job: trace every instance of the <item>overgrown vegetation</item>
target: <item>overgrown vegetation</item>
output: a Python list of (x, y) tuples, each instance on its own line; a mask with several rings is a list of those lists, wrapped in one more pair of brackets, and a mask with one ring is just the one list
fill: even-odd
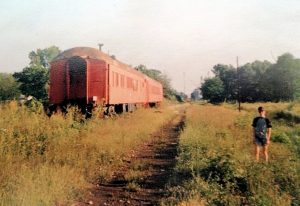
[(19, 89), (19, 85), (11, 74), (1, 73), (0, 74), (0, 101), (11, 100), (17, 97), (20, 93)]
[(290, 107), (288, 103), (280, 104), (269, 103), (263, 105), (270, 113), (273, 123), (273, 135), (270, 150), (270, 162), (267, 164), (262, 161), (258, 163), (254, 161), (251, 135), (252, 133), (251, 122), (256, 113), (257, 104), (243, 104), (243, 109), (241, 113), (237, 112), (233, 105), (226, 104), (221, 106), (201, 105), (194, 105), (188, 109), (187, 114), (186, 127), (180, 136), (179, 155), (176, 169), (170, 182), (168, 187), (169, 193), (167, 197), (162, 201), (162, 205), (185, 205), (186, 203), (190, 205), (259, 205), (263, 206), (286, 205), (300, 205), (300, 168), (299, 149), (300, 125), (295, 123), (291, 124), (288, 120), (282, 121), (278, 121), (273, 118), (277, 112)]
[[(111, 178), (112, 174), (136, 146), (147, 140), (151, 134), (174, 115), (170, 109), (163, 107), (163, 112), (157, 112), (153, 109), (140, 109), (132, 114), (125, 114), (115, 119), (100, 120), (95, 116), (88, 121), (84, 120), (80, 113), (71, 108), (66, 116), (60, 114), (54, 115), (50, 118), (37, 109), (42, 105), (34, 105), (35, 109), (31, 110), (31, 107), (17, 106), (16, 102), (9, 103), (0, 105), (0, 186), (0, 205), (54, 205), (67, 204), (84, 196), (84, 192), (91, 182), (99, 181), (104, 182)], [(135, 176), (128, 174), (129, 179)], [(131, 189), (136, 187), (130, 185)]]

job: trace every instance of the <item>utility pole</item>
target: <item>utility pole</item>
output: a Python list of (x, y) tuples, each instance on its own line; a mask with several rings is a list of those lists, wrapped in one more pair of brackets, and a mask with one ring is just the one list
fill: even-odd
[(241, 97), (240, 92), (240, 77), (239, 64), (239, 60), (238, 55), (236, 60), (237, 66), (237, 80), (238, 92), (237, 90), (238, 94), (238, 109), (240, 113), (241, 110), (241, 106), (240, 95)]

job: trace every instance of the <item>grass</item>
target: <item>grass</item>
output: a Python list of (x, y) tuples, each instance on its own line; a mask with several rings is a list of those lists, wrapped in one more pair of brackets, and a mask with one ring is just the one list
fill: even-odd
[(160, 204), (165, 205), (271, 205), (299, 205), (300, 193), (300, 163), (298, 154), (299, 150), (299, 146), (295, 142), (299, 141), (299, 125), (273, 119), (274, 116), (278, 111), (289, 108), (290, 103), (266, 103), (261, 105), (263, 105), (267, 110), (273, 124), (273, 136), (270, 148), (270, 160), (268, 164), (262, 162), (256, 163), (253, 156), (252, 135), (251, 121), (256, 115), (257, 107), (262, 104), (243, 104), (240, 114), (236, 109), (236, 105), (231, 105), (225, 104), (220, 106), (204, 105), (193, 105), (187, 110), (186, 126), (180, 137), (180, 142), (178, 150), (179, 155), (173, 177), (169, 182), (168, 189), (168, 195)]
[[(208, 104), (194, 105), (187, 108), (185, 127), (180, 137), (176, 167), (168, 186), (168, 195), (162, 200), (161, 205), (299, 205), (300, 195), (300, 125), (294, 121), (300, 110), (300, 104), (297, 102), (284, 103), (242, 104), (242, 112), (236, 111), (236, 105), (224, 104), (220, 106), (213, 106)], [(33, 105), (37, 108), (19, 107), (15, 102), (0, 104), (0, 205), (67, 205), (85, 196), (84, 192), (95, 181), (105, 182), (111, 178), (113, 174), (121, 164), (135, 154), (134, 149), (149, 139), (151, 133), (158, 130), (162, 124), (171, 119), (177, 105), (163, 105), (160, 113), (155, 109), (141, 109), (131, 114), (126, 114), (114, 119), (100, 120), (94, 117), (86, 122), (73, 108), (66, 116), (54, 115), (49, 119), (43, 112), (39, 105)], [(267, 165), (262, 161), (258, 163), (254, 162), (251, 135), (251, 121), (256, 115), (256, 110), (259, 105), (263, 105), (266, 109), (274, 127), (270, 148), (270, 161)], [(147, 163), (136, 160), (125, 174), (123, 179), (128, 183), (125, 188), (129, 191), (136, 191), (140, 189), (139, 183), (147, 170), (151, 169)], [(276, 118), (283, 111), (293, 114), (293, 118), (288, 117)]]
[[(154, 131), (158, 130), (160, 126), (174, 115), (173, 110), (167, 105), (163, 105), (160, 112), (156, 112), (156, 109), (140, 109), (132, 114), (125, 114), (113, 119), (100, 120), (96, 117), (86, 121), (72, 108), (66, 116), (58, 114), (49, 118), (38, 108), (30, 108), (19, 106), (14, 102), (0, 105), (0, 187), (0, 205), (43, 205), (68, 204), (83, 197), (86, 190), (92, 182), (99, 181), (104, 182), (111, 178), (112, 174), (134, 150), (140, 144), (147, 140)], [(134, 174), (130, 175), (127, 178), (134, 178)], [(129, 188), (138, 188), (135, 184)]]

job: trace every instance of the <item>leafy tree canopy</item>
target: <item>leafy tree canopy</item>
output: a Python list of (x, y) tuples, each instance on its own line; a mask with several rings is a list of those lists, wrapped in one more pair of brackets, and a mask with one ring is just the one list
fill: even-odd
[(30, 60), (30, 66), (41, 66), (45, 68), (49, 68), (50, 67), (50, 63), (60, 52), (59, 48), (56, 46), (52, 46), (44, 49), (38, 49), (35, 51), (31, 51), (28, 56)]
[(9, 100), (11, 100), (17, 97), (20, 93), (19, 89), (19, 85), (11, 74), (1, 73), (0, 74), (0, 101)]
[(50, 63), (60, 52), (59, 48), (55, 46), (51, 46), (51, 47), (43, 49), (38, 49), (35, 51), (31, 51), (29, 54), (30, 63), (29, 66), (25, 67), (21, 72), (17, 72), (13, 74), (15, 78), (20, 84), (20, 89), (23, 94), (27, 95), (31, 95), (40, 100), (46, 100), (48, 95), (47, 94), (47, 86), (49, 79), (49, 69)]
[(163, 86), (164, 97), (168, 98), (169, 99), (176, 99), (177, 92), (173, 89), (171, 85), (171, 81), (169, 77), (166, 75), (161, 73), (161, 71), (154, 69), (149, 69), (144, 65), (138, 65), (135, 69), (156, 80), (162, 84)]
[(213, 77), (215, 78), (206, 79), (202, 86), (201, 85), (201, 90), (203, 98), (203, 99), (208, 100), (212, 103), (219, 103), (223, 101), (224, 101), (224, 86), (222, 80), (218, 77)]
[(30, 66), (32, 67), (28, 67), (24, 68), (22, 72), (18, 72), (13, 74), (13, 75), (18, 82), (20, 82), (20, 89), (23, 95), (31, 95), (35, 97), (40, 100), (45, 100), (47, 97), (46, 85), (48, 81), (49, 77), (49, 74), (47, 69), (41, 66)]
[[(227, 65), (219, 64), (214, 66), (212, 70), (215, 75), (215, 78), (206, 79), (201, 89), (204, 98), (214, 102), (216, 96), (220, 97), (222, 96), (225, 100), (236, 101), (240, 97), (241, 102), (270, 101), (288, 101), (300, 98), (300, 59), (296, 59), (292, 54), (286, 53), (278, 57), (277, 62), (273, 64), (267, 61), (255, 61), (251, 63), (248, 63), (238, 68), (238, 70), (233, 68), (231, 65)], [(223, 92), (221, 96), (222, 87), (219, 81), (221, 81), (223, 88)]]

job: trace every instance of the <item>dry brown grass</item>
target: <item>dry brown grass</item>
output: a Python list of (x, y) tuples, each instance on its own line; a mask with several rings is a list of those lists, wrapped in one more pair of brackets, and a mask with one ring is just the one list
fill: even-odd
[(140, 109), (132, 114), (125, 114), (117, 118), (101, 120), (95, 118), (85, 122), (79, 122), (74, 120), (74, 111), (70, 111), (66, 117), (59, 115), (54, 115), (50, 119), (43, 113), (37, 113), (30, 111), (26, 108), (17, 106), (15, 102), (10, 102), (12, 103), (0, 105), (0, 168), (0, 205), (52, 205), (60, 203), (69, 203), (85, 194), (81, 193), (88, 187), (90, 182), (96, 181), (104, 181), (109, 179), (115, 169), (121, 164), (123, 159), (128, 155), (140, 144), (148, 139), (151, 133), (158, 129), (161, 125), (170, 119), (174, 114), (173, 110), (167, 105), (163, 105), (159, 112), (155, 109)]

